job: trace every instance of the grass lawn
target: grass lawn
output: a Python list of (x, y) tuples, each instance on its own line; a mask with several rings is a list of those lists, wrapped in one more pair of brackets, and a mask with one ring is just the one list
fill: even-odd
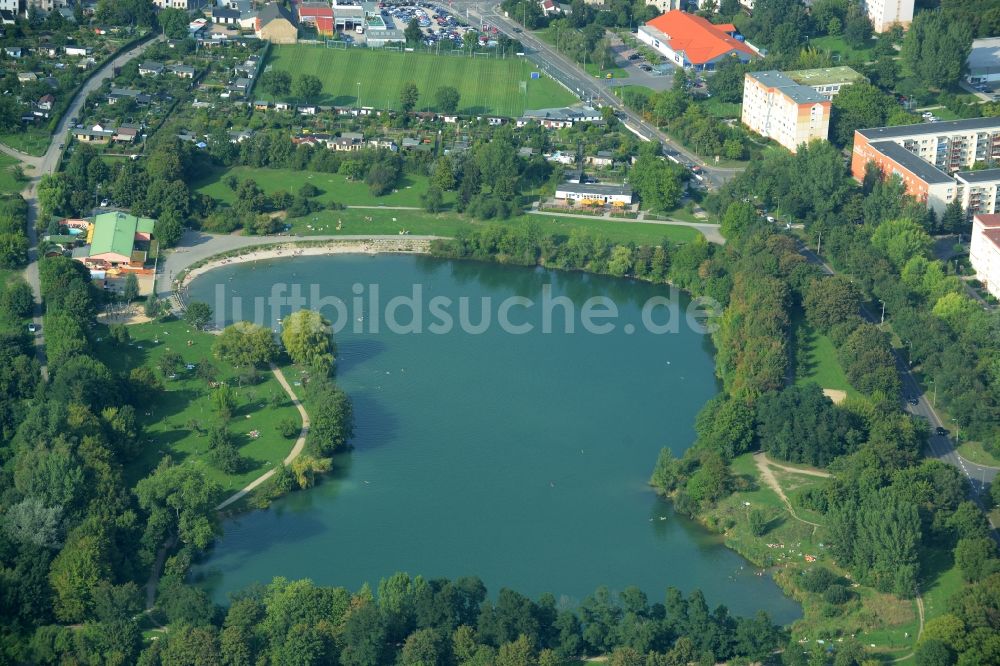
[(869, 45), (861, 49), (856, 49), (848, 45), (842, 36), (828, 36), (817, 37), (810, 40), (809, 45), (817, 50), (829, 52), (833, 55), (840, 55), (842, 61), (838, 64), (847, 64), (850, 62), (858, 60), (865, 62), (871, 61), (873, 57), (874, 40), (869, 40)]
[(15, 165), (19, 164), (19, 160), (13, 157), (0, 153), (0, 194), (18, 193), (24, 188), (25, 183), (16, 179), (13, 170)]
[(4, 134), (0, 134), (0, 142), (12, 148), (34, 156), (40, 156), (45, 153), (51, 140), (51, 136), (48, 132), (35, 129), (24, 131)]
[(624, 79), (630, 77), (626, 69), (616, 66), (602, 68), (596, 64), (588, 62), (584, 64), (585, 71), (596, 78), (609, 78), (606, 76), (610, 73), (612, 79)]
[[(404, 230), (413, 235), (453, 236), (461, 230), (471, 230), (491, 224), (513, 225), (531, 223), (538, 225), (542, 232), (549, 235), (568, 235), (574, 229), (583, 228), (595, 236), (601, 236), (615, 243), (658, 244), (665, 239), (678, 243), (689, 242), (699, 235), (698, 231), (689, 227), (648, 224), (620, 220), (553, 217), (532, 214), (501, 221), (482, 221), (472, 220), (456, 213), (446, 212), (434, 214), (419, 210), (348, 209), (335, 211), (320, 211), (307, 217), (288, 220), (293, 233), (304, 236), (319, 235), (397, 234)], [(339, 221), (342, 229), (335, 229)]]
[(459, 112), (465, 114), (491, 113), (511, 117), (521, 116), (524, 110), (563, 106), (578, 102), (577, 98), (545, 75), (531, 80), (531, 73), (538, 70), (525, 59), (502, 59), (354, 49), (343, 50), (301, 45), (274, 45), (268, 66), (288, 72), (295, 78), (302, 74), (316, 74), (323, 83), (324, 96), (319, 103), (347, 106), (358, 104), (379, 108), (399, 109), (400, 91), (406, 82), (415, 82), (421, 94), (416, 109), (431, 110), (435, 107), (434, 93), (440, 86), (454, 86), (460, 93)]
[[(398, 189), (381, 197), (373, 196), (364, 182), (347, 180), (346, 176), (337, 174), (286, 169), (257, 168), (239, 166), (226, 169), (216, 169), (193, 186), (198, 191), (231, 205), (236, 194), (223, 182), (226, 176), (231, 174), (241, 181), (251, 177), (268, 194), (283, 190), (293, 194), (306, 183), (311, 183), (322, 192), (316, 199), (324, 204), (332, 201), (346, 205), (384, 206), (422, 206), (420, 197), (428, 188), (428, 178), (417, 175), (405, 175)], [(453, 199), (455, 193), (447, 193)]]
[(959, 445), (958, 450), (961, 456), (972, 462), (982, 465), (1000, 467), (1000, 461), (995, 457), (985, 450), (980, 442), (964, 442)]
[[(284, 459), (295, 441), (280, 436), (275, 427), (280, 422), (289, 418), (301, 426), (299, 415), (272, 373), (260, 371), (261, 383), (236, 388), (238, 407), (229, 424), (240, 453), (249, 460), (248, 469), (240, 474), (230, 475), (219, 470), (208, 461), (208, 436), (195, 431), (192, 426), (196, 420), (204, 431), (219, 421), (211, 402), (211, 390), (206, 380), (198, 378), (195, 371), (182, 370), (175, 379), (164, 379), (155, 365), (166, 350), (178, 351), (186, 364), (200, 365), (210, 361), (216, 369), (215, 379), (236, 386), (237, 371), (231, 366), (214, 358), (211, 350), (215, 335), (194, 331), (183, 321), (176, 320), (161, 323), (153, 322), (128, 327), (133, 342), (123, 347), (108, 338), (102, 326), (96, 334), (102, 340), (94, 345), (97, 356), (115, 372), (125, 373), (141, 365), (151, 366), (164, 382), (164, 391), (151, 403), (148, 411), (138, 413), (144, 429), (145, 446), (139, 456), (126, 467), (125, 474), (130, 485), (147, 474), (168, 454), (177, 462), (197, 465), (203, 469), (207, 477), (219, 483), (229, 495)], [(248, 433), (257, 429), (261, 435), (255, 440)]]
[(715, 117), (723, 119), (740, 118), (742, 105), (737, 102), (729, 103), (720, 101), (713, 98), (706, 98), (698, 102), (698, 105), (708, 114)]
[(821, 388), (846, 391), (849, 396), (858, 396), (857, 392), (849, 383), (837, 357), (837, 352), (832, 342), (826, 335), (816, 332), (807, 324), (801, 311), (797, 311), (792, 317), (792, 333), (791, 338), (794, 349), (796, 384), (811, 382), (818, 384)]

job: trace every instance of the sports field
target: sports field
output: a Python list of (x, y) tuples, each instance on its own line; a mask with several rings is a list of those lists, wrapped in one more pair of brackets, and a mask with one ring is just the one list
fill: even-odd
[(413, 81), (421, 92), (416, 110), (435, 110), (435, 91), (441, 86), (454, 86), (460, 93), (459, 112), (463, 114), (492, 114), (509, 117), (519, 117), (524, 110), (563, 106), (578, 102), (577, 98), (545, 75), (535, 80), (529, 77), (536, 68), (522, 58), (499, 59), (483, 57), (453, 56), (364, 49), (360, 48), (336, 49), (310, 45), (274, 45), (268, 65), (275, 69), (288, 71), (294, 78), (302, 74), (314, 74), (324, 83), (321, 104), (345, 106), (360, 105), (383, 109), (399, 109), (399, 95), (404, 84)]

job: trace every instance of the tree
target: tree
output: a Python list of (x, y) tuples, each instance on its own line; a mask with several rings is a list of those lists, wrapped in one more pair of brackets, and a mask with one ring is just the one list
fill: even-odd
[(422, 195), (422, 201), (427, 212), (436, 213), (440, 211), (444, 205), (442, 189), (432, 186)]
[(813, 280), (806, 289), (803, 299), (803, 305), (808, 323), (820, 331), (829, 331), (832, 327), (857, 317), (860, 310), (861, 296), (851, 280), (840, 275)]
[(866, 82), (858, 82), (842, 88), (832, 102), (831, 119), (831, 139), (835, 145), (842, 147), (850, 145), (853, 140), (855, 130), (861, 128), (883, 126), (894, 106), (893, 99), (874, 86)]
[(329, 322), (316, 311), (303, 309), (293, 313), (283, 320), (281, 339), (286, 351), (295, 363), (312, 368), (327, 375), (332, 368), (335, 358), (335, 349)]
[(308, 388), (310, 401), (315, 407), (312, 411), (309, 437), (307, 441), (310, 447), (314, 447), (320, 456), (327, 456), (344, 447), (353, 434), (353, 412), (350, 398), (325, 377), (317, 377), (312, 379)]
[(26, 318), (31, 315), (34, 307), (34, 296), (31, 288), (24, 279), (14, 278), (0, 291), (0, 311), (6, 316), (13, 318)]
[(207, 303), (200, 301), (193, 301), (188, 304), (184, 316), (186, 322), (197, 330), (200, 330), (210, 322), (213, 315), (211, 307)]
[(287, 96), (291, 93), (292, 83), (292, 78), (289, 72), (282, 70), (276, 70), (272, 69), (261, 75), (260, 84), (264, 90), (277, 97), (283, 97)]
[(159, 11), (156, 18), (159, 25), (163, 33), (168, 37), (176, 39), (182, 39), (188, 37), (188, 27), (190, 18), (185, 11), (168, 7)]
[(968, 582), (974, 582), (982, 579), (1000, 569), (1000, 562), (996, 559), (997, 553), (996, 544), (990, 537), (983, 537), (963, 538), (959, 540), (955, 548), (955, 562), (961, 571), (964, 580)]
[(457, 111), (460, 99), (460, 93), (454, 86), (442, 86), (437, 89), (435, 93), (435, 99), (437, 108), (441, 113), (452, 114)]
[(137, 278), (134, 273), (131, 272), (126, 275), (122, 291), (122, 298), (129, 304), (139, 296), (139, 286)]
[(271, 331), (264, 327), (247, 322), (237, 322), (224, 329), (217, 339), (214, 345), (214, 352), (220, 358), (238, 366), (260, 366), (265, 365), (275, 360), (278, 354), (278, 348)]
[(916, 666), (949, 666), (955, 663), (952, 651), (946, 644), (939, 640), (935, 639), (924, 639), (918, 645), (914, 654)]
[(411, 81), (404, 84), (400, 92), (400, 105), (403, 111), (408, 113), (415, 108), (419, 99), (419, 91), (415, 83)]
[(860, 49), (865, 47), (873, 34), (873, 27), (869, 18), (866, 13), (859, 4), (852, 4), (847, 11), (846, 22), (844, 26), (844, 38), (848, 45), (854, 48)]
[(308, 74), (302, 74), (294, 81), (293, 90), (295, 97), (308, 102), (312, 102), (319, 98), (322, 92), (322, 81), (316, 76)]
[(973, 36), (972, 27), (966, 22), (953, 20), (944, 13), (933, 11), (916, 13), (905, 36), (900, 53), (904, 63), (922, 82), (929, 86), (941, 89), (957, 84), (966, 64), (971, 48)]
[(163, 459), (152, 473), (137, 483), (134, 491), (140, 507), (149, 515), (143, 540), (146, 548), (154, 551), (171, 533), (176, 533), (182, 542), (199, 549), (206, 549), (217, 531), (217, 520), (214, 508), (216, 495), (223, 490), (213, 481), (209, 480), (199, 468), (189, 464), (177, 465), (168, 457)]
[(934, 241), (919, 224), (909, 219), (898, 219), (884, 222), (876, 229), (871, 238), (872, 247), (884, 254), (897, 268), (902, 268), (912, 257), (921, 256), (928, 257)]
[(407, 43), (413, 45), (419, 44), (423, 38), (423, 34), (418, 21), (414, 16), (409, 22), (404, 30), (404, 36)]
[(767, 530), (768, 521), (766, 512), (760, 509), (754, 508), (748, 514), (748, 527), (753, 535), (758, 537), (764, 534)]

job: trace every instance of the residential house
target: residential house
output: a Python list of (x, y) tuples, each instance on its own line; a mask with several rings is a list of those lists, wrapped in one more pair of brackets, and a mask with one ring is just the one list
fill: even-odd
[(129, 127), (123, 126), (118, 128), (112, 139), (116, 142), (128, 144), (132, 144), (136, 141), (138, 134), (138, 129), (134, 127)]
[(22, 58), (24, 51), (22, 47), (16, 46), (9, 46), (4, 48), (4, 52), (6, 56), (11, 58), (18, 59)]
[(116, 134), (115, 129), (107, 129), (99, 123), (89, 128), (76, 128), (72, 130), (74, 139), (84, 143), (108, 143)]
[(193, 79), (195, 75), (195, 68), (191, 66), (182, 64), (170, 66), (170, 71), (178, 77), (188, 79)]
[(584, 160), (585, 164), (601, 168), (607, 168), (613, 166), (614, 162), (614, 157), (612, 152), (608, 151), (599, 151), (594, 155), (585, 157)]
[(45, 111), (51, 111), (55, 103), (55, 97), (50, 94), (46, 94), (39, 98), (36, 104), (39, 109)]
[(116, 104), (119, 100), (126, 99), (131, 99), (136, 100), (142, 94), (139, 90), (127, 88), (119, 88), (112, 86), (107, 97), (107, 102), (110, 106)]
[(554, 108), (525, 111), (524, 115), (516, 121), (516, 127), (522, 127), (532, 122), (537, 122), (548, 129), (557, 129), (571, 126), (576, 123), (584, 122), (599, 123), (604, 123), (602, 112), (592, 107), (586, 106), (573, 106), (575, 107)]
[(228, 25), (237, 25), (240, 18), (240, 11), (229, 7), (213, 7), (211, 15), (214, 23)]
[(254, 133), (252, 130), (240, 130), (238, 131), (235, 130), (227, 132), (231, 143), (239, 144), (253, 137)]
[(163, 64), (156, 62), (149, 61), (139, 65), (138, 72), (140, 76), (157, 76), (163, 73), (165, 68)]
[(255, 111), (265, 111), (269, 110), (270, 106), (270, 102), (265, 100), (258, 100), (253, 103), (253, 107)]

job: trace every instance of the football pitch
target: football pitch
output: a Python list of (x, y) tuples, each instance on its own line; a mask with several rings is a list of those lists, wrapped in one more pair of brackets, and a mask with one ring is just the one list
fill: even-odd
[[(274, 45), (268, 64), (275, 69), (289, 72), (293, 79), (303, 74), (313, 74), (323, 82), (323, 96), (319, 104), (341, 106), (356, 105), (398, 110), (401, 88), (408, 82), (414, 82), (421, 93), (416, 110), (435, 110), (435, 91), (441, 86), (452, 86), (460, 92), (459, 114), (492, 114), (509, 117), (519, 117), (525, 110), (564, 106), (578, 102), (577, 98), (545, 75), (531, 80), (531, 73), (538, 69), (523, 58), (498, 59), (482, 57), (454, 56), (374, 50), (360, 48), (338, 49), (307, 45)], [(259, 90), (257, 96), (268, 94)]]

